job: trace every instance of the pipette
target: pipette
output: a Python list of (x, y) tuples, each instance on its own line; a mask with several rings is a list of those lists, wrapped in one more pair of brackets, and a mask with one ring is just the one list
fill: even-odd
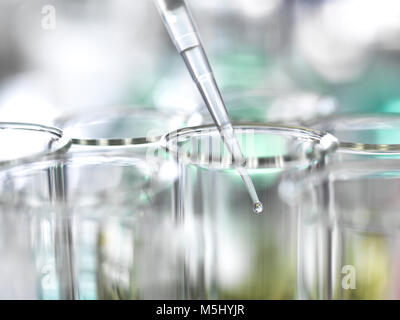
[(252, 181), (247, 171), (244, 167), (246, 160), (242, 152), (237, 139), (220, 92), (215, 80), (213, 73), (202, 45), (192, 18), (184, 0), (154, 0), (168, 32), (176, 48), (182, 57), (190, 73), (193, 80), (196, 84), (201, 95), (219, 131), (223, 141), (229, 151), (232, 155), (235, 162), (240, 164), (236, 169), (240, 175), (246, 187), (253, 202), (253, 211), (260, 214), (263, 210), (263, 206), (259, 199)]

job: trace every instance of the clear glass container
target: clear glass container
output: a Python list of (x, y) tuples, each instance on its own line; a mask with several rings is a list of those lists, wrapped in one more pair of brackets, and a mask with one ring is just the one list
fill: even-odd
[(110, 147), (115, 146), (137, 146), (157, 142), (163, 134), (185, 126), (187, 115), (176, 111), (171, 112), (142, 107), (110, 107), (97, 110), (86, 111), (83, 113), (77, 113), (57, 119), (55, 123), (65, 131), (72, 139), (74, 145)]
[(400, 135), (400, 116), (393, 114), (343, 114), (316, 119), (301, 123), (305, 126), (328, 132), (338, 138), (340, 144), (337, 154), (339, 161), (371, 159), (378, 158), (400, 158), (400, 145), (399, 141)]
[(0, 167), (10, 166), (25, 162), (28, 162), (46, 156), (61, 154), (67, 151), (71, 144), (70, 140), (61, 130), (54, 127), (50, 127), (36, 124), (7, 122), (0, 122)]
[(176, 171), (174, 162), (143, 158), (119, 150), (110, 152), (76, 152), (61, 158), (17, 166), (0, 172), (0, 192), (1, 196), (0, 211), (0, 298), (8, 299), (180, 299), (181, 295), (183, 261), (181, 243), (184, 243), (183, 233), (171, 209), (171, 192)]
[(400, 206), (399, 190), (400, 186), (400, 163), (398, 159), (381, 159), (377, 160), (329, 164), (321, 171), (302, 178), (288, 178), (281, 186), (281, 196), (292, 204), (298, 204), (300, 217), (299, 232), (299, 290), (301, 299), (400, 299), (399, 281), (400, 217), (398, 213)]
[(296, 212), (278, 197), (278, 187), (280, 179), (290, 172), (310, 172), (323, 166), (337, 146), (334, 136), (317, 131), (299, 127), (253, 124), (234, 124), (235, 131), (244, 154), (247, 158), (246, 168), (254, 184), (259, 197), (264, 206), (264, 212), (258, 215), (253, 213), (253, 204), (231, 158), (220, 137), (218, 130), (213, 125), (182, 129), (164, 136), (162, 144), (179, 162), (179, 180), (176, 187), (176, 214), (193, 235), (194, 242), (186, 258), (193, 268), (186, 271), (190, 281), (188, 289), (191, 297), (207, 299), (292, 299), (296, 297), (296, 283), (297, 219)]

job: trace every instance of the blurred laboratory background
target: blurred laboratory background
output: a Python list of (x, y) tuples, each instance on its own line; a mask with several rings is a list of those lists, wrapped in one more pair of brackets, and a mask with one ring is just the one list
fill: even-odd
[[(197, 1), (191, 0), (187, 2), (191, 8), (222, 92), (227, 101), (250, 96), (249, 109), (254, 104), (264, 104), (273, 119), (293, 115), (323, 115), (336, 112), (400, 112), (400, 90), (397, 81), (400, 71), (400, 3), (395, 0), (376, 1), (372, 0), (243, 0)], [(143, 107), (180, 110), (190, 114), (201, 105), (200, 97), (168, 36), (152, 1), (108, 0), (99, 1), (91, 0), (2, 0), (0, 6), (0, 117), (4, 121), (24, 121), (51, 124), (55, 118), (80, 110), (126, 105), (139, 105)], [(246, 115), (246, 109), (239, 113)]]

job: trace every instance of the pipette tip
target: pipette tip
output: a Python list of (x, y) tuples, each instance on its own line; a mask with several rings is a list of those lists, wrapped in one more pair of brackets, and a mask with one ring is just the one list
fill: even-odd
[(255, 203), (254, 202), (253, 211), (254, 213), (258, 214), (262, 213), (263, 209), (263, 204), (259, 201)]

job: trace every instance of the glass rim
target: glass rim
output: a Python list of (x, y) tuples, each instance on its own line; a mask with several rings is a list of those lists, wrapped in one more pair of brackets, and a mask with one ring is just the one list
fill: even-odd
[(14, 173), (18, 176), (23, 174), (57, 166), (58, 165), (72, 165), (83, 166), (90, 165), (113, 164), (124, 166), (130, 165), (142, 168), (149, 167), (146, 163), (144, 156), (139, 154), (134, 156), (130, 153), (105, 153), (102, 151), (96, 152), (84, 150), (86, 151), (81, 151), (71, 154), (60, 155), (59, 157), (46, 158), (36, 161), (26, 163), (22, 163), (5, 170), (0, 170), (0, 182), (2, 178)]
[[(109, 107), (102, 107), (83, 112), (79, 111), (73, 112), (67, 115), (58, 118), (54, 121), (56, 125), (68, 133), (69, 130), (74, 127), (79, 127), (79, 125), (87, 125), (97, 117), (108, 121), (112, 121), (108, 117), (123, 119), (130, 116), (148, 116), (160, 118), (160, 120), (170, 119), (172, 117), (183, 122), (187, 119), (188, 115), (178, 110), (171, 112), (167, 110), (157, 109), (149, 107), (135, 106), (111, 106)], [(124, 146), (131, 146), (158, 143), (163, 135), (151, 136), (130, 137), (112, 138), (97, 138), (75, 137), (71, 134), (72, 144), (84, 146), (99, 146), (103, 147)]]
[[(314, 160), (320, 160), (327, 155), (335, 151), (338, 145), (337, 140), (333, 135), (319, 130), (293, 125), (289, 125), (274, 123), (263, 123), (243, 122), (237, 123), (235, 122), (231, 124), (235, 130), (239, 129), (263, 130), (269, 130), (284, 133), (301, 134), (306, 138), (315, 143), (318, 148), (315, 148), (314, 158), (308, 159), (307, 164)], [(287, 164), (293, 166), (305, 164), (304, 160), (302, 161), (291, 155), (263, 157), (247, 157), (245, 164), (234, 163), (229, 163), (221, 161), (213, 161), (212, 164), (206, 159), (195, 160), (184, 153), (180, 159), (189, 164), (198, 165), (205, 165), (209, 168), (213, 168), (230, 169), (244, 166), (248, 169), (267, 168), (288, 168)], [(176, 158), (180, 156), (179, 145), (175, 151), (170, 146), (171, 141), (179, 142), (179, 138), (191, 137), (199, 133), (219, 132), (215, 124), (206, 124), (193, 127), (182, 128), (163, 135), (160, 142), (160, 147)]]
[[(351, 130), (351, 122), (356, 121), (362, 121), (366, 122), (371, 120), (378, 121), (383, 121), (386, 125), (393, 126), (397, 123), (399, 124), (399, 131), (400, 129), (400, 114), (392, 113), (375, 113), (353, 114), (343, 114), (331, 115), (315, 118), (315, 119), (302, 122), (302, 125), (313, 127), (328, 123), (337, 123), (343, 126), (347, 125), (348, 129)], [(338, 137), (339, 145), (339, 150), (340, 152), (371, 155), (400, 154), (400, 144), (374, 144), (340, 140)], [(369, 130), (373, 130), (371, 127)], [(356, 131), (357, 129), (352, 130)]]
[[(68, 151), (72, 143), (71, 139), (60, 129), (56, 127), (39, 124), (32, 123), (16, 122), (0, 122), (0, 130), (15, 130), (26, 131), (28, 135), (32, 131), (47, 133), (50, 137), (49, 142), (50, 149), (45, 151), (41, 151), (35, 152), (29, 155), (7, 160), (0, 160), (0, 166), (5, 167), (9, 165), (18, 165), (30, 162), (42, 158), (64, 154)], [(54, 145), (52, 138), (55, 138), (58, 143)]]
[[(46, 172), (49, 178), (46, 183), (49, 187), (56, 188), (54, 199), (44, 199), (38, 198), (36, 194), (32, 194), (35, 200), (31, 202), (31, 197), (24, 197), (24, 202), (29, 206), (55, 206), (68, 209), (87, 206), (84, 199), (86, 195), (90, 196), (97, 192), (78, 185), (78, 189), (74, 188), (70, 190), (64, 188), (69, 185), (68, 180), (63, 176), (71, 171), (85, 169), (86, 168), (91, 169), (90, 166), (101, 166), (113, 169), (114, 167), (132, 169), (138, 177), (142, 177), (143, 181), (141, 180), (133, 186), (126, 187), (120, 190), (113, 187), (103, 187), (107, 194), (114, 196), (115, 205), (124, 204), (119, 200), (128, 199), (134, 199), (132, 192), (139, 189), (145, 192), (147, 197), (156, 196), (175, 182), (178, 176), (169, 176), (165, 177), (160, 174), (160, 169), (164, 163), (168, 163), (172, 160), (159, 158), (155, 158), (156, 164), (149, 163), (145, 155), (135, 153), (133, 157), (131, 152), (118, 152), (86, 151), (49, 158), (44, 158), (39, 161), (35, 161), (16, 165), (0, 171), (0, 184), (21, 179), (30, 178), (34, 179), (42, 177), (41, 173)], [(137, 204), (129, 209), (139, 208), (144, 204), (147, 208), (150, 203), (146, 204), (147, 198), (142, 199), (138, 196)], [(124, 214), (110, 212), (106, 217), (113, 218), (124, 218)], [(106, 194), (101, 191), (101, 195), (98, 199), (105, 202), (107, 201)], [(5, 197), (2, 203), (6, 205), (14, 203)], [(83, 212), (81, 217), (95, 217), (95, 215), (87, 215)], [(69, 212), (64, 216), (68, 218), (74, 214)], [(128, 219), (132, 219), (132, 216), (127, 216)], [(59, 179), (59, 181), (53, 181), (53, 179)]]

